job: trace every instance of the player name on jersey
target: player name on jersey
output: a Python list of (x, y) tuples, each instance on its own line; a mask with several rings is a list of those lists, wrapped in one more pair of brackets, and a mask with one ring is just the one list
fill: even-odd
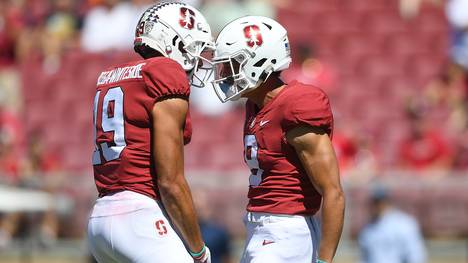
[(138, 78), (142, 78), (141, 73), (141, 68), (147, 63), (141, 63), (134, 66), (118, 68), (116, 68), (110, 71), (106, 71), (101, 73), (98, 79), (97, 84), (98, 85), (102, 85), (116, 82), (127, 79)]

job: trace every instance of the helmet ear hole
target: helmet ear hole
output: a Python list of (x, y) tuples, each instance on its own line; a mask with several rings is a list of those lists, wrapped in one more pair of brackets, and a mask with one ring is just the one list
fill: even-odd
[(254, 64), (253, 66), (256, 67), (260, 67), (265, 63), (267, 59), (265, 58), (263, 58), (261, 59)]
[(270, 65), (271, 66), (267, 66), (265, 70), (262, 73), (259, 78), (259, 81), (262, 82), (266, 81), (266, 80), (270, 75), (273, 71), (273, 67)]
[(187, 52), (184, 47), (184, 45), (182, 41), (179, 41), (178, 45), (177, 46), (179, 51), (183, 54), (187, 53)]
[(266, 71), (263, 71), (260, 76), (259, 79), (260, 82), (262, 82), (267, 78), (268, 74)]

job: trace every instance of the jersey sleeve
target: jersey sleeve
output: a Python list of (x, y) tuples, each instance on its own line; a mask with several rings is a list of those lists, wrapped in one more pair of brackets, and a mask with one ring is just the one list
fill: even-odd
[(300, 125), (305, 125), (323, 128), (331, 137), (333, 129), (333, 117), (328, 97), (324, 92), (316, 88), (308, 87), (289, 100), (289, 102), (284, 112), (284, 118), (283, 125), (286, 131), (288, 131)]
[(149, 59), (146, 65), (142, 69), (142, 74), (147, 90), (148, 95), (152, 98), (154, 98), (154, 103), (168, 97), (179, 97), (185, 99), (189, 99), (190, 91), (187, 75), (180, 65), (176, 62), (165, 58), (159, 58), (155, 59)]

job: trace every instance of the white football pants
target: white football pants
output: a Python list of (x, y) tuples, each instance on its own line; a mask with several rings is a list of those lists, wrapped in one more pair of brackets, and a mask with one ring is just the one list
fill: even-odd
[(194, 261), (187, 251), (182, 241), (169, 222), (169, 221), (162, 211), (158, 202), (144, 195), (129, 191), (124, 191), (97, 199), (88, 223), (88, 241), (91, 252), (98, 262), (103, 263), (126, 262), (149, 263), (165, 262), (178, 263), (193, 263)]
[(320, 228), (317, 220), (313, 217), (309, 216), (270, 214), (266, 213), (248, 212), (244, 218), (244, 222), (247, 230), (247, 238), (243, 254), (241, 259), (241, 263), (310, 263), (316, 261), (318, 252), (320, 237)]

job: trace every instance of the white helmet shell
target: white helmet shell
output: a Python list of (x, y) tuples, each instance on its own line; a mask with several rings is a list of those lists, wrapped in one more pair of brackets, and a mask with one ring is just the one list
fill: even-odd
[(206, 47), (214, 48), (211, 31), (210, 27), (205, 18), (198, 10), (184, 3), (174, 2), (164, 2), (155, 5), (147, 9), (141, 17), (137, 25), (136, 30), (134, 44), (136, 48), (141, 45), (144, 44), (157, 51), (164, 56), (175, 60), (187, 71), (193, 70), (198, 63), (201, 54)]
[[(215, 91), (222, 102), (239, 99), (241, 95), (260, 86), (273, 72), (278, 72), (288, 68), (291, 62), (290, 49), (289, 42), (286, 29), (276, 21), (267, 17), (257, 16), (246, 16), (235, 20), (229, 23), (220, 33), (216, 41), (216, 48), (213, 60), (213, 66), (215, 73), (215, 80), (212, 81)], [(231, 75), (226, 75), (227, 71)]]

